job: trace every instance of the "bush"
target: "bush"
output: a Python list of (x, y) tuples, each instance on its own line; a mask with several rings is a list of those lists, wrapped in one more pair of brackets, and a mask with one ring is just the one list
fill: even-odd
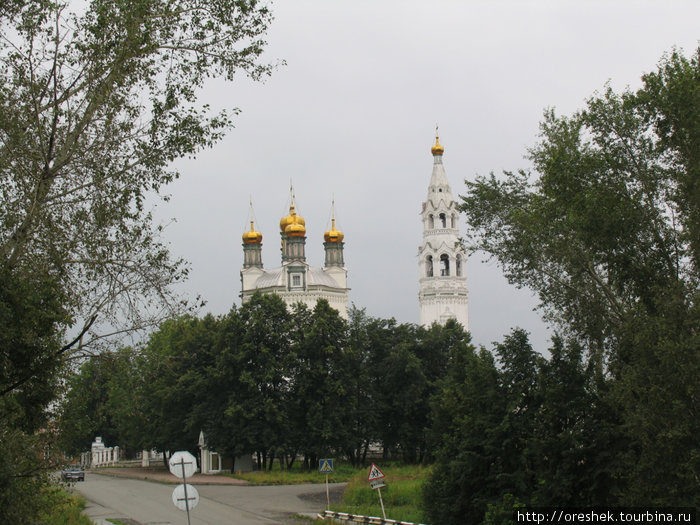
[(57, 486), (47, 486), (41, 492), (41, 508), (38, 523), (45, 525), (92, 525), (92, 520), (81, 513), (85, 507), (85, 499), (80, 496), (66, 492), (65, 490)]

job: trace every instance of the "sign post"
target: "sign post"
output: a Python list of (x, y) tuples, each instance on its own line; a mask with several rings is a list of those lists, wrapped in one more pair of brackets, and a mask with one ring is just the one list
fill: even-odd
[(327, 506), (327, 511), (330, 507), (329, 486), (329, 473), (334, 472), (333, 459), (321, 459), (319, 462), (319, 469), (320, 473), (325, 473), (326, 477), (326, 484)]
[(169, 461), (169, 468), (171, 473), (177, 477), (183, 480), (183, 484), (177, 486), (173, 492), (172, 497), (173, 502), (179, 509), (187, 511), (187, 517), (188, 525), (191, 525), (190, 518), (190, 510), (196, 506), (199, 500), (199, 494), (194, 486), (187, 484), (187, 477), (191, 477), (196, 470), (196, 458), (190, 453), (186, 451), (174, 452)]
[(384, 473), (378, 468), (376, 464), (372, 463), (368, 477), (368, 480), (372, 489), (377, 489), (381, 507), (382, 511), (383, 519), (386, 520), (386, 516), (381, 493), (381, 488), (386, 486), (384, 479), (386, 477)]

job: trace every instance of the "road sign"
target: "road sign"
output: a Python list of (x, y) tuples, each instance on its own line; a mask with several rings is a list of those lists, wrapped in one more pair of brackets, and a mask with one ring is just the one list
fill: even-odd
[(334, 472), (334, 470), (333, 459), (321, 459), (319, 462), (319, 469), (320, 473), (326, 473), (326, 474)]
[(197, 466), (196, 458), (192, 454), (187, 451), (180, 451), (173, 453), (169, 461), (169, 469), (172, 474), (181, 479), (190, 477), (195, 473)]
[(377, 489), (378, 496), (379, 498), (383, 516), (386, 521), (386, 515), (383, 503), (381, 492), (381, 488), (387, 486), (383, 479), (386, 477), (376, 464), (372, 463), (368, 477), (368, 480), (372, 489)]
[(370, 482), (374, 480), (385, 478), (385, 474), (380, 470), (376, 464), (372, 463), (368, 477), (368, 481), (370, 481)]
[(197, 489), (193, 486), (189, 484), (179, 484), (174, 490), (172, 496), (172, 500), (176, 507), (183, 511), (188, 511), (193, 509), (199, 502), (199, 495)]
[(377, 489), (385, 487), (386, 485), (385, 481), (382, 479), (376, 479), (370, 481), (370, 485), (372, 489)]

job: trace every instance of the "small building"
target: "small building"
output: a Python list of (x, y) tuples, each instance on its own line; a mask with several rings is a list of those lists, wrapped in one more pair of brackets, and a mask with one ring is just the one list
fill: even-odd
[(231, 472), (249, 472), (253, 470), (253, 463), (251, 455), (241, 456), (234, 458), (221, 455), (217, 452), (208, 449), (203, 431), (200, 431), (198, 443), (200, 450), (200, 472), (203, 474), (215, 474), (226, 471)]

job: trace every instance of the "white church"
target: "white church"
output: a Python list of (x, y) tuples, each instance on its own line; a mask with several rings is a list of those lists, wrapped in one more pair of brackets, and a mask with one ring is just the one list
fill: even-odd
[[(336, 229), (334, 213), (331, 227), (324, 235), (325, 262), (323, 267), (311, 267), (305, 258), (306, 224), (304, 218), (297, 214), (294, 196), (292, 192), (289, 214), (280, 220), (281, 250), (281, 265), (272, 269), (264, 269), (262, 259), (262, 234), (254, 229), (254, 220), (250, 220), (250, 230), (242, 234), (244, 261), (241, 273), (241, 298), (244, 303), (257, 291), (277, 294), (290, 306), (300, 301), (313, 309), (318, 299), (323, 298), (347, 320), (349, 290), (343, 253), (344, 245), (342, 232)], [(423, 239), (418, 251), (420, 324), (426, 326), (436, 323), (442, 324), (453, 318), (468, 331), (468, 297), (466, 281), (466, 252), (459, 242), (459, 215), (442, 162), (444, 150), (436, 133), (435, 145), (431, 149), (433, 165), (426, 202), (422, 205)]]
[(267, 270), (263, 267), (261, 251), (262, 245), (262, 234), (254, 230), (254, 222), (250, 220), (250, 230), (243, 234), (244, 263), (241, 272), (242, 291), (241, 298), (244, 303), (257, 291), (264, 293), (277, 293), (288, 306), (301, 302), (313, 309), (319, 299), (324, 299), (346, 319), (348, 302), (347, 271), (344, 265), (344, 234), (335, 228), (335, 217), (333, 213), (331, 229), (324, 233), (325, 264), (320, 268), (310, 266), (306, 259), (305, 251), (306, 241), (306, 230), (304, 218), (297, 214), (293, 191), (289, 214), (280, 220), (281, 248), (281, 263), (279, 267)]

